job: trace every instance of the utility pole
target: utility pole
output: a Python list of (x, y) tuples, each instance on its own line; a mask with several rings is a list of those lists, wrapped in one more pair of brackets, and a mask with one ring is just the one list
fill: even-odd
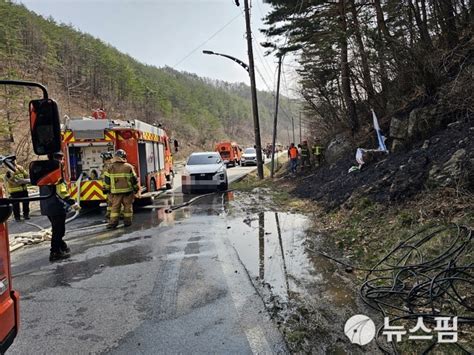
[[(250, 17), (249, 0), (244, 0), (245, 14), (246, 25), (247, 39), (249, 62), (249, 72), (251, 84), (252, 105), (254, 124), (255, 136), (255, 140), (257, 160), (257, 170), (259, 179), (264, 179), (263, 170), (263, 166), (262, 151), (260, 133), (259, 119), (256, 86), (253, 53), (251, 32)], [(235, 3), (238, 4), (238, 1)]]
[(301, 114), (301, 110), (299, 113), (299, 130), (300, 140), (300, 144), (302, 141), (302, 125)]
[(294, 118), (293, 114), (291, 118), (292, 120), (292, 130), (293, 144), (294, 142), (296, 146), (295, 133)]
[(273, 132), (272, 143), (272, 148), (271, 169), (271, 178), (275, 177), (274, 176), (274, 172), (275, 164), (274, 160), (275, 152), (275, 148), (277, 132), (277, 122), (279, 103), (280, 78), (281, 74), (282, 59), (282, 55), (279, 55), (278, 70), (277, 82), (276, 99), (275, 109), (274, 120)]

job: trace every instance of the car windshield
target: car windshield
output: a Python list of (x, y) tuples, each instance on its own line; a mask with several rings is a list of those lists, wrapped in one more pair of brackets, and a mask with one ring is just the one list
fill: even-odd
[(217, 164), (219, 160), (219, 157), (215, 155), (191, 155), (187, 163), (187, 165), (202, 165), (213, 164)]
[(245, 148), (244, 154), (255, 154), (256, 152), (257, 151), (253, 148), (247, 148), (246, 150)]

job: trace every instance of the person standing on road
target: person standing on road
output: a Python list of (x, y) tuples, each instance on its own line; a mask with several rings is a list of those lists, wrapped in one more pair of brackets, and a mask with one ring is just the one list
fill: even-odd
[(290, 160), (290, 171), (292, 174), (296, 174), (297, 170), (298, 160), (298, 150), (295, 146), (292, 142), (288, 151), (288, 156)]
[[(15, 168), (15, 171), (6, 170), (7, 171), (4, 177), (4, 184), (8, 193), (11, 198), (27, 198), (28, 196), (27, 185), (29, 176), (26, 170), (20, 165), (16, 163), (16, 158), (14, 155), (11, 161)], [(21, 221), (20, 202), (12, 202), (14, 218), (17, 222)], [(29, 202), (27, 201), (22, 202), (23, 212), (23, 216), (25, 220), (30, 220), (29, 213)]]
[[(50, 254), (49, 260), (52, 262), (71, 257), (70, 256), (70, 249), (63, 239), (65, 234), (65, 225), (67, 212), (72, 209), (76, 211), (80, 209), (79, 205), (71, 198), (68, 192), (67, 186), (62, 176), (55, 185), (45, 186), (40, 186), (40, 195), (43, 196), (53, 195), (47, 199), (40, 201), (41, 214), (47, 216), (51, 223), (52, 229), (52, 234)], [(50, 159), (54, 159), (60, 161), (61, 165), (61, 173), (63, 170), (62, 164), (63, 154), (61, 151), (49, 156)]]
[(110, 219), (107, 228), (111, 229), (117, 227), (119, 220), (121, 208), (123, 204), (123, 210), (124, 224), (126, 227), (132, 225), (133, 211), (133, 205), (135, 194), (139, 192), (139, 188), (137, 176), (132, 165), (127, 162), (126, 152), (120, 148), (115, 153), (108, 170), (104, 173), (104, 193), (108, 193), (111, 206)]

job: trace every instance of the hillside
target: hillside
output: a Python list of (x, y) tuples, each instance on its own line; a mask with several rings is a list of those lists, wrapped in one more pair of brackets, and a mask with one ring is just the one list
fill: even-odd
[[(103, 107), (111, 117), (119, 118), (132, 117), (151, 123), (162, 123), (181, 143), (184, 155), (194, 148), (210, 148), (217, 139), (230, 138), (247, 145), (253, 145), (254, 137), (249, 86), (242, 84), (231, 84), (199, 77), (193, 74), (180, 72), (168, 67), (158, 68), (143, 64), (98, 39), (74, 29), (72, 25), (58, 24), (52, 18), (45, 19), (27, 10), (24, 6), (2, 1), (0, 5), (0, 75), (2, 79), (34, 80), (45, 84), (50, 92), (50, 96), (57, 100), (61, 109), (61, 114), (70, 116), (89, 115), (93, 108)], [(28, 133), (20, 130), (26, 118), (25, 109), (17, 110), (18, 104), (36, 94), (25, 95), (22, 90), (2, 89), (1, 94), (4, 107), (1, 117), (2, 153), (13, 151), (24, 158), (29, 155)], [(262, 137), (262, 142), (270, 141), (274, 107), (274, 99), (272, 93), (259, 91), (258, 95)], [(281, 102), (283, 112), (296, 112), (297, 102), (285, 98)], [(290, 124), (287, 117), (282, 116), (281, 129), (287, 129)]]

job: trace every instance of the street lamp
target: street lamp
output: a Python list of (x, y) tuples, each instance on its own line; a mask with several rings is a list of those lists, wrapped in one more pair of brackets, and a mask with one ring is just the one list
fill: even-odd
[(203, 50), (203, 54), (214, 55), (222, 56), (230, 59), (237, 63), (241, 66), (248, 72), (249, 72), (249, 66), (245, 63), (238, 59), (229, 55), (224, 54), (215, 52), (208, 50)]
[(255, 138), (255, 142), (257, 161), (257, 172), (260, 179), (263, 179), (263, 162), (260, 132), (257, 100), (255, 80), (254, 73), (250, 66), (238, 59), (229, 55), (224, 54), (215, 52), (208, 50), (203, 50), (203, 54), (223, 56), (235, 62), (245, 69), (249, 74), (251, 81), (252, 107), (254, 122)]

